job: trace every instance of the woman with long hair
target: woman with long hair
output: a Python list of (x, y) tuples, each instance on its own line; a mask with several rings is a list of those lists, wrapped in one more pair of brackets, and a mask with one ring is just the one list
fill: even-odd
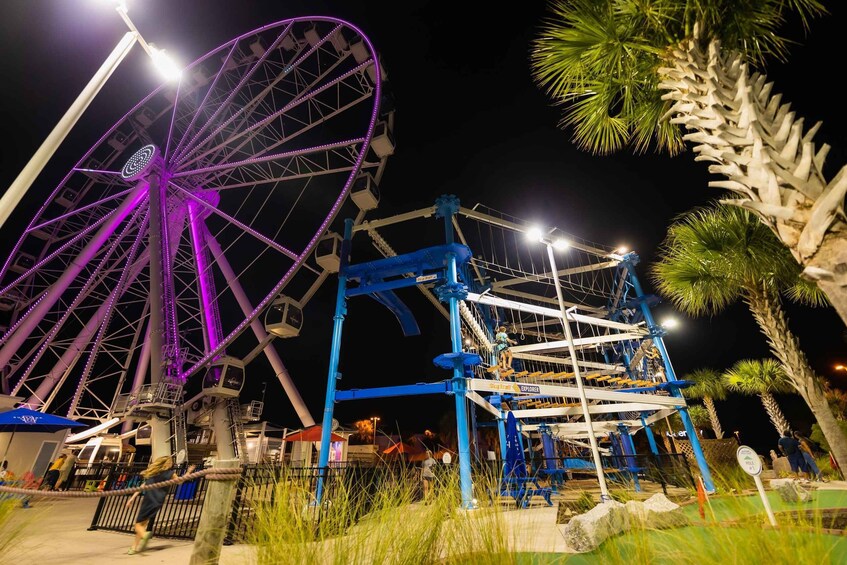
[[(129, 508), (138, 496), (142, 494), (142, 502), (134, 524), (135, 538), (133, 546), (129, 549), (128, 554), (132, 555), (144, 551), (153, 533), (146, 530), (149, 523), (163, 505), (167, 494), (168, 487), (162, 487), (134, 493), (126, 503)], [(170, 455), (156, 458), (141, 474), (145, 480), (144, 484), (147, 485), (164, 482), (178, 477), (177, 473), (173, 471), (174, 462)], [(185, 472), (190, 473), (194, 470), (195, 466), (191, 464)]]

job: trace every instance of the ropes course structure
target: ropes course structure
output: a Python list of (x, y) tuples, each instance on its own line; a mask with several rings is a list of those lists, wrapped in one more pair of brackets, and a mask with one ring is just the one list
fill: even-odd
[[(298, 335), (302, 322), (302, 309), (336, 266), (324, 259), (339, 237), (328, 233), (338, 213), (356, 215), (356, 224), (378, 203), (378, 182), (393, 150), (393, 107), (383, 89), (384, 73), (370, 40), (354, 25), (328, 16), (281, 20), (236, 37), (186, 67), (179, 82), (165, 84), (145, 97), (99, 139), (53, 189), (32, 192), (49, 195), (0, 265), (0, 378), (3, 393), (20, 397), (29, 408), (62, 413), (106, 431), (119, 422), (127, 434), (136, 422), (148, 422), (153, 429), (153, 457), (185, 449), (186, 407), (202, 398), (221, 458), (245, 457), (238, 402), (246, 363), (264, 353), (304, 427), (315, 423), (271, 340)], [(252, 353), (238, 360), (230, 352), (246, 350)]]
[[(463, 207), (456, 196), (444, 195), (433, 206), (387, 218), (365, 221), (358, 225), (348, 220), (340, 258), (339, 285), (324, 418), (324, 431), (337, 401), (425, 394), (453, 394), (456, 400), (460, 473), (464, 508), (476, 505), (472, 490), (469, 431), (478, 408), (493, 416), (499, 428), (502, 460), (506, 414), (513, 413), (523, 431), (541, 438), (546, 448), (557, 441), (590, 448), (602, 493), (608, 496), (597, 439), (612, 437), (623, 455), (635, 456), (632, 434), (644, 428), (655, 451), (651, 425), (679, 411), (708, 490), (715, 488), (680, 390), (690, 383), (677, 379), (663, 340), (666, 331), (654, 321), (651, 310), (657, 299), (644, 293), (635, 271), (639, 256), (576, 238), (555, 228), (541, 231), (524, 221), (482, 206)], [(449, 321), (453, 350), (434, 359), (436, 366), (453, 372), (449, 380), (365, 389), (335, 390), (340, 356), (340, 335), (348, 298), (368, 294), (395, 314), (406, 336), (419, 333), (414, 316), (395, 291), (413, 285), (423, 292)], [(430, 247), (398, 251), (389, 242), (392, 233), (399, 236), (405, 230), (426, 231), (406, 224), (434, 217), (444, 223), (445, 240)], [(354, 263), (353, 235), (365, 231), (384, 259)], [(513, 338), (511, 366), (504, 368), (497, 356), (496, 333), (502, 325)], [(328, 454), (323, 449), (318, 466), (326, 467)]]

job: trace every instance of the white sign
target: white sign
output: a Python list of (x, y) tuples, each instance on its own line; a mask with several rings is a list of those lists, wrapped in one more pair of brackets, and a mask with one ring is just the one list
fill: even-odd
[(758, 454), (751, 448), (747, 446), (739, 446), (736, 454), (739, 465), (746, 473), (752, 476), (757, 476), (761, 474), (762, 470), (762, 463)]

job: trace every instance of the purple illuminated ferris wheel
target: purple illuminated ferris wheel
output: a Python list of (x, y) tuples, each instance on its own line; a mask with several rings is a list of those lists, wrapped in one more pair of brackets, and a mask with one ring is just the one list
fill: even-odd
[[(380, 68), (370, 41), (351, 24), (327, 16), (283, 20), (235, 38), (185, 68), (179, 83), (160, 87), (135, 106), (86, 153), (49, 196), (12, 249), (0, 272), (0, 367), (5, 391), (24, 398), (31, 407), (64, 412), (73, 417), (105, 422), (117, 397), (152, 380), (181, 385), (222, 355), (240, 334), (253, 333), (260, 342), (267, 337), (260, 316), (302, 269), (318, 272), (306, 261), (347, 198), (352, 184), (365, 175), (378, 175), (391, 151), (378, 146), (388, 127), (380, 113)], [(312, 420), (278, 358), (270, 360), (302, 421)]]

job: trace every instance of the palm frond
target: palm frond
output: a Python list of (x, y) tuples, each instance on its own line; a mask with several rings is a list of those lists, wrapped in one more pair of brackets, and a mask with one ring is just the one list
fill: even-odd
[(740, 360), (723, 374), (723, 378), (727, 388), (733, 392), (748, 395), (787, 393), (794, 391), (789, 377), (778, 362), (772, 359), (757, 360), (753, 359)]

